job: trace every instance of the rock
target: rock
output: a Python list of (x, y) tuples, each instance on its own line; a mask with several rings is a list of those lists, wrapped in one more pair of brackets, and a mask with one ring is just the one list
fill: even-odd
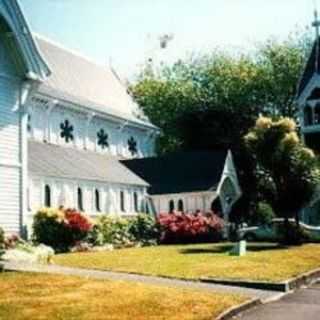
[(40, 245), (36, 247), (34, 247), (29, 244), (28, 245), (24, 244), (24, 245), (20, 247), (18, 246), (14, 249), (10, 249), (5, 251), (4, 255), (2, 256), (2, 260), (9, 262), (18, 263), (27, 263), (46, 264), (50, 263), (54, 254), (54, 250), (50, 247), (44, 245)]
[(109, 251), (113, 251), (114, 250), (114, 246), (111, 244), (105, 244), (107, 245), (100, 246), (96, 246), (92, 248), (92, 251), (99, 252)]

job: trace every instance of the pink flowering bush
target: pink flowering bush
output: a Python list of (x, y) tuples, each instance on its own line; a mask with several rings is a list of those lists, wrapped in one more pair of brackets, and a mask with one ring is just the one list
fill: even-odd
[(217, 215), (212, 212), (205, 213), (199, 212), (188, 214), (180, 212), (176, 212), (174, 213), (163, 213), (158, 216), (158, 220), (162, 230), (161, 241), (163, 243), (184, 243), (197, 242), (216, 241), (220, 239), (223, 226), (223, 220)]
[(5, 249), (14, 249), (17, 245), (18, 243), (22, 241), (18, 234), (12, 234), (10, 235), (5, 237), (4, 240), (4, 245)]

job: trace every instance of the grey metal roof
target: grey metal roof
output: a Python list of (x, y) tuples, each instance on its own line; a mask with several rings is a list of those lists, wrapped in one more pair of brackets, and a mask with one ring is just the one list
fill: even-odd
[(78, 54), (64, 48), (48, 40), (36, 35), (35, 38), (40, 50), (49, 66), (52, 72), (51, 76), (39, 87), (39, 92), (46, 95), (80, 105), (87, 108), (141, 124), (155, 128), (146, 117), (143, 116), (138, 106), (128, 92), (126, 87), (122, 84), (111, 68), (101, 66)]
[(131, 171), (119, 161), (116, 157), (108, 156), (89, 151), (80, 150), (73, 148), (63, 147), (51, 144), (43, 143), (30, 140), (28, 143), (28, 170), (32, 175), (48, 177), (64, 178), (81, 180), (106, 182), (142, 186), (149, 186), (146, 182)]

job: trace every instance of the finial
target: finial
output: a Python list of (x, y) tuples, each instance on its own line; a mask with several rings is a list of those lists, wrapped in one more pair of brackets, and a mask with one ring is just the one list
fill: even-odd
[(314, 11), (314, 19), (315, 19), (313, 23), (312, 22), (312, 26), (315, 28), (316, 32), (316, 35), (317, 39), (318, 39), (320, 31), (320, 21), (318, 16), (318, 12), (316, 8)]

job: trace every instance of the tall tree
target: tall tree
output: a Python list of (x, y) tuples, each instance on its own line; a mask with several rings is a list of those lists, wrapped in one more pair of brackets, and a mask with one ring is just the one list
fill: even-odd
[(238, 54), (232, 55), (219, 51), (206, 55), (192, 56), (184, 61), (180, 61), (170, 66), (162, 66), (159, 70), (148, 65), (139, 76), (137, 81), (132, 87), (132, 91), (138, 103), (151, 121), (162, 129), (162, 134), (159, 139), (158, 152), (163, 153), (181, 149), (207, 149), (219, 147), (228, 148), (238, 146), (242, 136), (254, 123), (259, 114), (295, 117), (296, 108), (294, 103), (295, 91), (310, 45), (310, 38), (305, 35), (294, 35), (283, 41), (269, 40), (257, 46), (255, 52), (248, 54)]
[(312, 150), (303, 146), (298, 137), (296, 130), (296, 125), (294, 121), (288, 118), (283, 118), (274, 121), (270, 118), (263, 117), (259, 117), (254, 127), (245, 137), (246, 145), (253, 157), (256, 163), (256, 171), (268, 186), (270, 187), (268, 196), (275, 213), (280, 217), (284, 217), (287, 223), (289, 218), (293, 217), (296, 219), (297, 227), (299, 227), (299, 211), (310, 202), (320, 182), (320, 173), (317, 164), (316, 158)]

